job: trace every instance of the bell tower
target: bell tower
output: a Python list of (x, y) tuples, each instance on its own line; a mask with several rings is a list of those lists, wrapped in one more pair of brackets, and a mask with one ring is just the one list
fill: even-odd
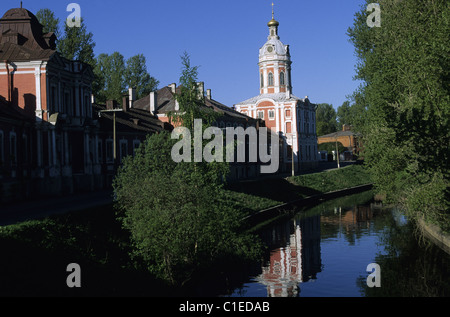
[(268, 22), (269, 32), (268, 40), (260, 50), (259, 55), (260, 90), (260, 94), (286, 93), (287, 99), (292, 92), (291, 79), (291, 63), (289, 50), (289, 46), (282, 43), (278, 34), (279, 21), (275, 21), (273, 4), (272, 2), (272, 19)]

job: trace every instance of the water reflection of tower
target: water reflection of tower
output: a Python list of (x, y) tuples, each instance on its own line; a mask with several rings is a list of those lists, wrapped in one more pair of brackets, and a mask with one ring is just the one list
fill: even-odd
[(267, 286), (268, 297), (294, 297), (299, 295), (299, 283), (314, 279), (316, 275), (321, 269), (320, 244), (320, 216), (315, 216), (304, 219), (295, 219), (275, 227), (267, 237), (269, 245), (272, 250), (270, 254), (270, 258), (267, 265), (263, 266), (261, 275), (257, 277), (257, 281)]

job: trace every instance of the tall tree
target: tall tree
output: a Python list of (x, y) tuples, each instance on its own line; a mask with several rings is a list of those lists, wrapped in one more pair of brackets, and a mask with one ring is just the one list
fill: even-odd
[(180, 110), (179, 113), (169, 114), (175, 121), (193, 131), (194, 121), (196, 119), (202, 119), (204, 126), (210, 125), (217, 117), (217, 113), (210, 108), (203, 107), (204, 103), (204, 95), (199, 94), (198, 79), (198, 66), (191, 66), (189, 53), (185, 52), (181, 57), (182, 65), (182, 72), (179, 81), (179, 86), (180, 92), (174, 95), (180, 106)]
[(159, 83), (159, 81), (152, 77), (147, 70), (146, 62), (146, 58), (142, 53), (137, 55), (133, 56), (126, 61), (125, 80), (126, 85), (136, 89), (136, 98), (139, 99), (147, 95), (152, 91), (156, 90)]
[(336, 111), (331, 104), (323, 103), (319, 104), (316, 110), (316, 131), (318, 136), (320, 136), (335, 132), (337, 131)]
[(450, 6), (448, 1), (440, 0), (405, 1), (380, 0), (382, 26), (370, 28), (367, 23), (368, 13), (366, 8), (370, 1), (355, 15), (354, 26), (347, 31), (355, 48), (358, 59), (356, 78), (364, 82), (358, 93), (361, 102), (368, 109), (363, 128), (364, 138), (364, 156), (368, 166), (374, 175), (378, 190), (386, 194), (389, 200), (402, 204), (411, 216), (424, 217), (443, 226), (445, 230), (450, 230), (450, 222), (448, 194), (449, 182), (448, 162), (450, 158), (448, 148), (450, 141), (450, 46), (448, 34), (450, 33)]
[(350, 104), (350, 101), (344, 101), (344, 102), (337, 110), (337, 121), (339, 126), (348, 125), (352, 125), (353, 120), (352, 119), (352, 112)]
[(96, 99), (100, 102), (106, 102), (106, 100), (115, 100), (120, 103), (122, 102), (122, 97), (126, 92), (126, 87), (124, 77), (126, 69), (124, 56), (118, 52), (115, 52), (110, 55), (103, 53), (98, 56), (96, 60), (96, 66), (94, 70), (95, 75), (100, 79), (99, 84), (99, 88), (96, 92)]
[[(114, 186), (120, 218), (130, 233), (134, 248), (133, 254), (141, 261), (142, 266), (174, 285), (182, 285), (196, 273), (216, 262), (232, 258), (250, 257), (259, 254), (259, 247), (257, 240), (242, 231), (242, 211), (232, 207), (226, 200), (222, 179), (229, 166), (225, 163), (191, 162), (175, 162), (171, 154), (176, 142), (168, 132), (151, 135), (137, 151), (134, 157), (128, 157), (114, 181)], [(189, 59), (185, 55), (183, 72), (181, 79), (184, 88), (177, 95), (181, 111), (186, 113), (185, 119), (189, 121), (192, 114), (197, 120), (199, 112), (194, 112), (204, 98), (198, 93), (197, 80), (197, 68), (190, 65)], [(184, 127), (190, 127), (190, 121)], [(185, 134), (186, 138), (193, 138)]]
[(53, 32), (56, 36), (59, 41), (61, 35), (60, 28), (60, 22), (59, 18), (56, 18), (54, 12), (47, 8), (43, 8), (45, 9), (41, 9), (36, 13), (36, 17), (43, 26), (43, 34), (51, 32)]
[(86, 25), (83, 19), (81, 19), (81, 27), (69, 27), (66, 22), (64, 25), (64, 34), (62, 38), (58, 43), (58, 50), (62, 56), (70, 60), (77, 60), (89, 64), (93, 69), (95, 66), (95, 59), (94, 48), (96, 44), (93, 39), (93, 34), (87, 31)]

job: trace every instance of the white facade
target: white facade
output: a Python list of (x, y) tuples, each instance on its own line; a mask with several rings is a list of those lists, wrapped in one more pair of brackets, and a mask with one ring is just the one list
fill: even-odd
[[(283, 152), (284, 170), (291, 170), (293, 165), (295, 171), (315, 167), (318, 163), (316, 126), (315, 117), (316, 105), (311, 103), (307, 97), (301, 99), (292, 94), (291, 58), (290, 57), (289, 46), (282, 43), (278, 34), (278, 28), (279, 24), (272, 16), (272, 20), (268, 23), (269, 29), (268, 41), (259, 49), (260, 94), (235, 105), (236, 110), (254, 118), (259, 118), (265, 120), (265, 125), (273, 131), (278, 133), (283, 140)], [(295, 161), (292, 165), (292, 156)]]

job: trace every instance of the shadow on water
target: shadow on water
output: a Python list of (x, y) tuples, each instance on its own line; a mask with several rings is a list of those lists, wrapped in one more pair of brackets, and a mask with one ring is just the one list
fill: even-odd
[[(450, 296), (450, 256), (416, 235), (414, 224), (404, 221), (397, 211), (381, 208), (372, 202), (372, 192), (368, 191), (307, 207), (296, 206), (294, 217), (278, 219), (259, 228), (256, 232), (266, 247), (260, 260), (244, 263), (239, 259), (227, 258), (201, 272), (183, 289), (174, 289), (155, 279), (147, 272), (134, 268), (129, 258), (129, 242), (110, 207), (58, 217), (51, 217), (42, 222), (26, 222), (8, 233), (8, 227), (0, 227), (0, 296), (148, 296), (158, 297), (181, 296), (242, 296), (255, 297), (278, 296)], [(69, 289), (66, 284), (67, 273), (66, 268), (69, 263), (78, 263), (82, 268), (82, 289)], [(381, 268), (381, 288), (367, 288), (366, 281), (368, 274), (365, 270), (368, 263), (378, 263)]]

